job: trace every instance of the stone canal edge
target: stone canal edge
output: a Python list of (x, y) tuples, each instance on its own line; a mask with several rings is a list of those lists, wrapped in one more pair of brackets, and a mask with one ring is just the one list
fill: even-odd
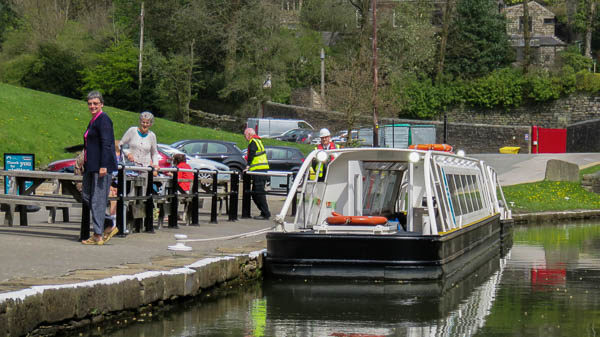
[(15, 336), (28, 335), (42, 324), (46, 325), (59, 324), (66, 321), (83, 322), (75, 325), (85, 326), (101, 321), (104, 314), (137, 309), (151, 304), (183, 297), (193, 297), (227, 282), (242, 282), (246, 280), (259, 278), (262, 272), (265, 249), (244, 254), (204, 258), (185, 266), (168, 270), (146, 271), (129, 275), (117, 275), (96, 280), (75, 283), (55, 285), (38, 285), (28, 288), (0, 294), (0, 336)]

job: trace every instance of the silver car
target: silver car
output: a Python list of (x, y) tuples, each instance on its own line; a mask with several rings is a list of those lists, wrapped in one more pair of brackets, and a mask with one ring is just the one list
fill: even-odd
[[(207, 159), (196, 158), (189, 156), (183, 152), (168, 145), (164, 144), (157, 144), (159, 152), (171, 158), (176, 154), (184, 154), (186, 157), (186, 162), (194, 169), (202, 170), (207, 171), (231, 171), (227, 165), (211, 160)], [(217, 176), (218, 181), (221, 182), (230, 180), (229, 174), (223, 173), (219, 173)], [(199, 179), (209, 179), (213, 176), (209, 173), (205, 173), (199, 172)], [(201, 184), (202, 189), (206, 191), (211, 191), (212, 187), (212, 184)]]

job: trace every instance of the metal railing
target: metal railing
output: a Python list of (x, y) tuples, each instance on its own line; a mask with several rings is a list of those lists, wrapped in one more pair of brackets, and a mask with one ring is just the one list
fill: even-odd
[[(168, 203), (169, 207), (168, 228), (177, 228), (179, 201), (186, 198), (189, 204), (190, 225), (198, 225), (200, 197), (211, 197), (210, 223), (218, 223), (217, 218), (218, 211), (217, 207), (219, 197), (224, 196), (228, 199), (229, 207), (228, 211), (229, 221), (237, 221), (237, 210), (239, 183), (239, 176), (233, 171), (211, 171), (195, 169), (163, 168), (156, 170), (152, 167), (126, 166), (119, 165), (117, 176), (117, 195), (109, 199), (117, 201), (116, 222), (120, 235), (124, 235), (128, 217), (127, 208), (137, 207), (136, 203), (143, 203), (144, 210), (143, 217), (137, 217), (130, 213), (133, 223), (132, 230), (139, 232), (144, 228), (144, 232), (154, 233), (154, 215), (155, 203), (162, 202)], [(88, 209), (84, 202), (83, 206), (80, 238), (84, 239), (89, 237), (90, 221)], [(192, 184), (189, 192), (183, 191), (179, 186), (178, 172), (193, 172), (194, 178), (189, 180)], [(218, 191), (219, 186), (227, 186), (227, 184), (219, 183), (218, 174), (226, 174), (230, 175), (229, 184), (230, 188), (226, 188), (224, 193)], [(211, 183), (211, 192), (199, 191), (200, 182)], [(155, 171), (162, 173), (172, 172), (172, 176), (154, 176)], [(200, 179), (199, 173), (212, 175), (212, 179)]]
[[(286, 196), (290, 193), (290, 188), (296, 176), (296, 172), (280, 171), (254, 172), (253, 171), (244, 171), (242, 175), (242, 184), (243, 188), (242, 203), (242, 211), (241, 218), (251, 218), (251, 197), (256, 193), (251, 190), (252, 176), (284, 177), (286, 177), (287, 182), (284, 189), (280, 191), (272, 189), (264, 192), (267, 195), (273, 195)], [(297, 204), (297, 194), (301, 192), (299, 190), (294, 196), (292, 207), (292, 216), (295, 216)]]

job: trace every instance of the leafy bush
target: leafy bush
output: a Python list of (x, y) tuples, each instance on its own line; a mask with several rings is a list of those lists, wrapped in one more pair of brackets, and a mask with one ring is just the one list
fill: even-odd
[(538, 102), (550, 100), (559, 98), (562, 92), (562, 84), (559, 77), (552, 76), (546, 72), (540, 72), (536, 73), (531, 73), (526, 75), (524, 79), (524, 92), (526, 97)]
[(403, 84), (399, 81), (394, 84), (395, 89), (394, 91), (401, 93), (398, 98), (397, 105), (399, 105), (403, 114), (413, 117), (420, 118), (427, 118), (432, 117), (444, 108), (446, 107), (445, 96), (441, 94), (444, 91), (433, 85), (433, 83), (428, 79), (420, 81), (415, 79), (404, 82)]
[(488, 76), (475, 80), (468, 85), (464, 93), (465, 102), (471, 105), (489, 108), (498, 107), (514, 107), (520, 105), (523, 100), (523, 89), (524, 79), (519, 70), (510, 68), (504, 68), (493, 72)]
[(586, 70), (582, 70), (576, 74), (576, 86), (577, 90), (595, 93), (600, 91), (600, 74), (590, 73)]
[(589, 70), (592, 66), (592, 60), (589, 58), (581, 54), (577, 46), (571, 46), (564, 50), (559, 53), (559, 60), (563, 65), (570, 66), (576, 73), (585, 70)]

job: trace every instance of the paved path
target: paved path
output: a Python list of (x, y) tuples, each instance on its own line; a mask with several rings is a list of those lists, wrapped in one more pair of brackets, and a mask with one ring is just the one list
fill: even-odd
[(500, 185), (511, 185), (539, 181), (544, 180), (545, 174), (546, 162), (551, 159), (556, 159), (578, 164), (582, 169), (592, 165), (600, 165), (600, 153), (563, 153), (561, 154), (472, 154), (471, 157), (481, 159), (493, 166), (498, 173)]
[[(95, 277), (110, 276), (120, 272), (129, 274), (146, 270), (173, 268), (188, 264), (206, 257), (246, 253), (266, 248), (265, 234), (244, 238), (187, 243), (194, 249), (190, 252), (176, 252), (168, 250), (168, 246), (175, 244), (174, 234), (187, 234), (190, 239), (220, 238), (270, 228), (275, 224), (271, 221), (262, 221), (250, 219), (240, 219), (234, 222), (227, 221), (227, 215), (220, 215), (218, 224), (209, 224), (210, 215), (206, 209), (200, 215), (200, 226), (190, 226), (180, 225), (179, 229), (160, 228), (155, 234), (143, 233), (135, 233), (122, 237), (115, 236), (109, 243), (103, 246), (84, 246), (78, 240), (80, 225), (80, 209), (72, 209), (70, 223), (58, 222), (54, 224), (47, 224), (47, 211), (43, 210), (35, 213), (29, 213), (30, 225), (9, 227), (4, 225), (0, 225), (0, 293), (33, 285), (75, 282), (87, 278), (86, 273)], [(283, 202), (283, 197), (270, 197), (269, 202), (273, 214), (279, 211)], [(0, 213), (0, 224), (3, 223), (3, 213)], [(97, 273), (105, 269), (112, 269), (105, 273)], [(253, 214), (257, 215), (258, 211), (253, 207)]]

